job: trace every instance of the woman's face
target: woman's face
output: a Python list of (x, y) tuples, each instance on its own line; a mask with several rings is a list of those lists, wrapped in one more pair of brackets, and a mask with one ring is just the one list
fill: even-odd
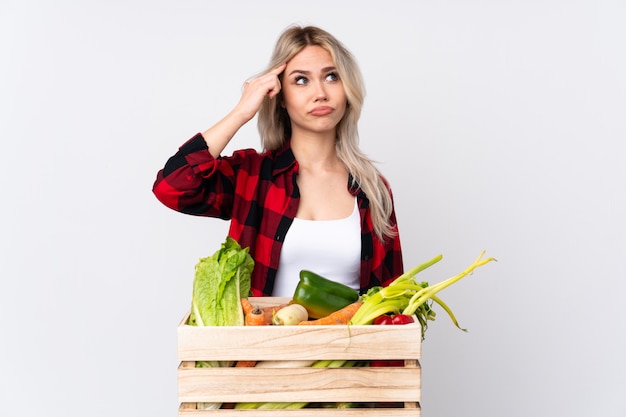
[(319, 134), (332, 134), (334, 140), (337, 125), (345, 114), (347, 101), (345, 90), (342, 82), (339, 77), (330, 53), (320, 46), (307, 46), (288, 62), (283, 74), (282, 85), (283, 105), (290, 116), (293, 135), (314, 133)]

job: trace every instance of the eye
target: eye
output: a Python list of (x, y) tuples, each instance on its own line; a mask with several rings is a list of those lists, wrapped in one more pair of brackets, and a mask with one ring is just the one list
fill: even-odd
[(296, 85), (304, 85), (308, 83), (308, 79), (306, 77), (302, 76), (296, 76), (294, 80)]
[(326, 75), (326, 81), (334, 82), (339, 80), (339, 77), (337, 73), (333, 72), (332, 72)]

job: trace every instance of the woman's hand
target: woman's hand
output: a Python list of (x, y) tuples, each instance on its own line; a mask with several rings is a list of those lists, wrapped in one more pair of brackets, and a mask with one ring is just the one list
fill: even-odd
[(242, 96), (234, 110), (249, 120), (253, 118), (259, 110), (264, 99), (267, 95), (271, 99), (278, 95), (281, 89), (281, 83), (278, 77), (284, 70), (287, 64), (282, 64), (269, 72), (263, 75), (246, 82), (244, 86)]

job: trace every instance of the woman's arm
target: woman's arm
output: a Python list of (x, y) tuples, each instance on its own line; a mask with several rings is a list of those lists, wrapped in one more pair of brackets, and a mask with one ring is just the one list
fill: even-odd
[(178, 152), (169, 159), (163, 169), (158, 172), (153, 188), (154, 195), (165, 205), (175, 210), (189, 214), (225, 218), (230, 217), (235, 189), (236, 176), (241, 164), (249, 158), (258, 154), (253, 149), (238, 150), (230, 157), (220, 157), (221, 153), (239, 129), (255, 116), (266, 96), (273, 98), (280, 92), (280, 83), (278, 76), (285, 68), (284, 63), (271, 71), (246, 83), (240, 100), (233, 110), (217, 123), (203, 133), (196, 135), (179, 148)]
[(246, 82), (240, 100), (233, 110), (226, 116), (202, 134), (205, 141), (211, 154), (214, 158), (218, 157), (239, 129), (256, 115), (262, 103), (267, 95), (271, 100), (280, 92), (281, 84), (278, 76), (284, 69), (287, 64), (282, 64), (266, 74)]

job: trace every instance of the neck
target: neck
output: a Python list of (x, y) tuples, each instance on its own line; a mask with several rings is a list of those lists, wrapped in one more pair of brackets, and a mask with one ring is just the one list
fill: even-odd
[(304, 136), (300, 135), (292, 137), (291, 142), (292, 151), (296, 159), (301, 167), (333, 167), (339, 162), (336, 151), (335, 144), (335, 136)]

